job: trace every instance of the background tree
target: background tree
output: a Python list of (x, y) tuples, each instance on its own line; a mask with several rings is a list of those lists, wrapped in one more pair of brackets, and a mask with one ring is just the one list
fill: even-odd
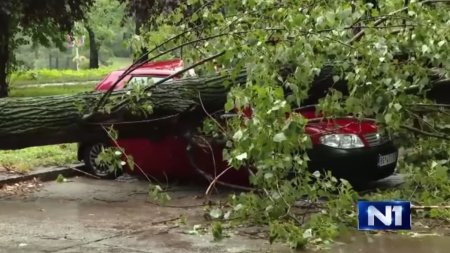
[[(142, 31), (150, 31), (156, 29), (159, 23), (157, 19), (162, 13), (166, 13), (174, 10), (179, 4), (183, 2), (182, 0), (118, 0), (122, 3), (126, 5), (126, 12), (128, 17), (133, 17), (135, 22), (135, 34), (139, 36)], [(135, 52), (135, 58), (139, 58), (139, 56), (144, 54), (147, 52), (146, 45), (141, 43), (140, 49)]]
[(15, 62), (14, 51), (20, 45), (32, 42), (48, 45), (52, 42), (61, 47), (64, 40), (64, 34), (70, 31), (75, 21), (83, 19), (85, 13), (92, 4), (94, 0), (49, 0), (42, 1), (23, 0), (5, 0), (0, 2), (0, 97), (8, 96), (8, 89), (7, 76), (12, 71)]
[(101, 45), (106, 41), (112, 40), (118, 34), (123, 32), (121, 25), (124, 22), (120, 22), (124, 19), (125, 9), (123, 4), (116, 0), (96, 0), (95, 3), (87, 15), (84, 25), (88, 33), (90, 53), (89, 68), (99, 68), (99, 53)]

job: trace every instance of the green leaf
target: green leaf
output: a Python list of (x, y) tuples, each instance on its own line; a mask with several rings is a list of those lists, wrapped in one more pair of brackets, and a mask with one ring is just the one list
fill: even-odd
[(239, 129), (233, 136), (233, 138), (235, 141), (239, 141), (242, 137), (243, 136), (243, 132)]
[(399, 111), (403, 108), (402, 107), (399, 103), (395, 103), (394, 106), (394, 108), (398, 111)]
[(392, 120), (392, 114), (389, 113), (385, 115), (384, 118), (386, 123), (390, 123)]
[(58, 174), (57, 178), (56, 179), (57, 184), (58, 183), (62, 183), (67, 181), (67, 180), (62, 174)]
[(265, 179), (268, 180), (272, 178), (273, 178), (273, 173), (267, 172), (269, 173), (265, 173), (264, 176)]
[(243, 153), (241, 153), (241, 154), (236, 156), (236, 159), (240, 161), (248, 158), (246, 157), (248, 156), (246, 152)]
[(209, 213), (209, 216), (214, 219), (218, 219), (222, 217), (223, 213), (221, 209), (217, 208), (212, 209)]
[(312, 237), (313, 236), (312, 233), (312, 229), (310, 228), (308, 229), (306, 229), (303, 234), (303, 237), (304, 239), (308, 239)]
[(133, 171), (135, 166), (134, 158), (131, 156), (127, 156), (127, 163), (130, 170)]
[(217, 241), (218, 241), (224, 238), (223, 232), (222, 223), (218, 222), (213, 222), (211, 226), (211, 230), (213, 235), (214, 240)]
[(274, 141), (279, 143), (284, 141), (288, 139), (287, 138), (283, 132), (279, 132), (281, 133), (277, 133), (273, 138), (273, 142)]

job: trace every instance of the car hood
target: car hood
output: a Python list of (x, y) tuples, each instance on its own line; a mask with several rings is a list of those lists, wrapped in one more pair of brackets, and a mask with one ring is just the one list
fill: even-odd
[(346, 133), (359, 134), (363, 133), (364, 134), (368, 133), (377, 132), (378, 130), (377, 126), (374, 120), (369, 119), (365, 119), (361, 120), (350, 116), (349, 117), (330, 119), (310, 119), (307, 126), (311, 131), (315, 132), (319, 132), (323, 134), (330, 133)]

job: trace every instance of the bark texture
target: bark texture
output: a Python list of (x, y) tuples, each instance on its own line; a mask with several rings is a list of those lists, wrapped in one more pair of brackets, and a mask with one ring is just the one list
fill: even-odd
[[(129, 90), (116, 91), (111, 94), (103, 110), (93, 113), (92, 110), (104, 94), (97, 92), (68, 95), (27, 98), (8, 98), (0, 99), (0, 149), (15, 149), (34, 146), (74, 142), (87, 142), (107, 139), (107, 135), (102, 127), (113, 125), (119, 132), (121, 138), (132, 137), (158, 137), (167, 132), (173, 133), (177, 130), (181, 134), (198, 126), (206, 115), (205, 110), (210, 113), (223, 109), (228, 91), (227, 84), (246, 83), (246, 74), (242, 73), (232, 80), (229, 76), (219, 76), (203, 78), (190, 78), (169, 82), (146, 88), (143, 93), (139, 93), (139, 99), (132, 93), (134, 99), (130, 100)], [(332, 84), (332, 70), (326, 69), (315, 79), (306, 104), (315, 104), (319, 98), (324, 96)], [(436, 88), (428, 93), (429, 98), (439, 103), (450, 104), (450, 80), (440, 80), (435, 82)], [(152, 104), (153, 111), (150, 115), (137, 115), (132, 113), (135, 105)], [(332, 86), (346, 93), (346, 85), (343, 83)], [(411, 93), (417, 92), (411, 89)]]
[(90, 26), (86, 26), (87, 32), (88, 30), (89, 40), (90, 55), (89, 60), (89, 68), (99, 68), (99, 46), (96, 39), (95, 33), (91, 27)]
[[(190, 127), (194, 124), (199, 123), (204, 115), (202, 105), (210, 112), (221, 109), (226, 101), (227, 89), (224, 85), (229, 77), (212, 77), (206, 78), (185, 79), (161, 84), (150, 88), (137, 103), (139, 104), (150, 103), (154, 111), (148, 116), (132, 114), (127, 90), (114, 91), (109, 99), (108, 106), (113, 105), (110, 112), (102, 111), (92, 114), (91, 110), (103, 94), (98, 92), (68, 95), (26, 98), (8, 98), (0, 99), (0, 149), (15, 149), (34, 146), (73, 142), (83, 142), (95, 139), (103, 139), (107, 137), (102, 125), (110, 126), (114, 124), (119, 131), (121, 137), (143, 137), (148, 136), (175, 128), (181, 129)], [(246, 77), (244, 73), (232, 82), (244, 82)], [(123, 122), (149, 120), (145, 122), (129, 124)], [(163, 118), (165, 120), (150, 120)], [(150, 96), (145, 95), (151, 92)]]

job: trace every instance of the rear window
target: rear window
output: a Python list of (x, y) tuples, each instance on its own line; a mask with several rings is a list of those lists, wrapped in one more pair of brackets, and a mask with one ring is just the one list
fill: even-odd
[(138, 85), (147, 86), (155, 83), (165, 78), (166, 77), (159, 77), (141, 76), (135, 76), (130, 79), (127, 85), (130, 86), (134, 86)]

